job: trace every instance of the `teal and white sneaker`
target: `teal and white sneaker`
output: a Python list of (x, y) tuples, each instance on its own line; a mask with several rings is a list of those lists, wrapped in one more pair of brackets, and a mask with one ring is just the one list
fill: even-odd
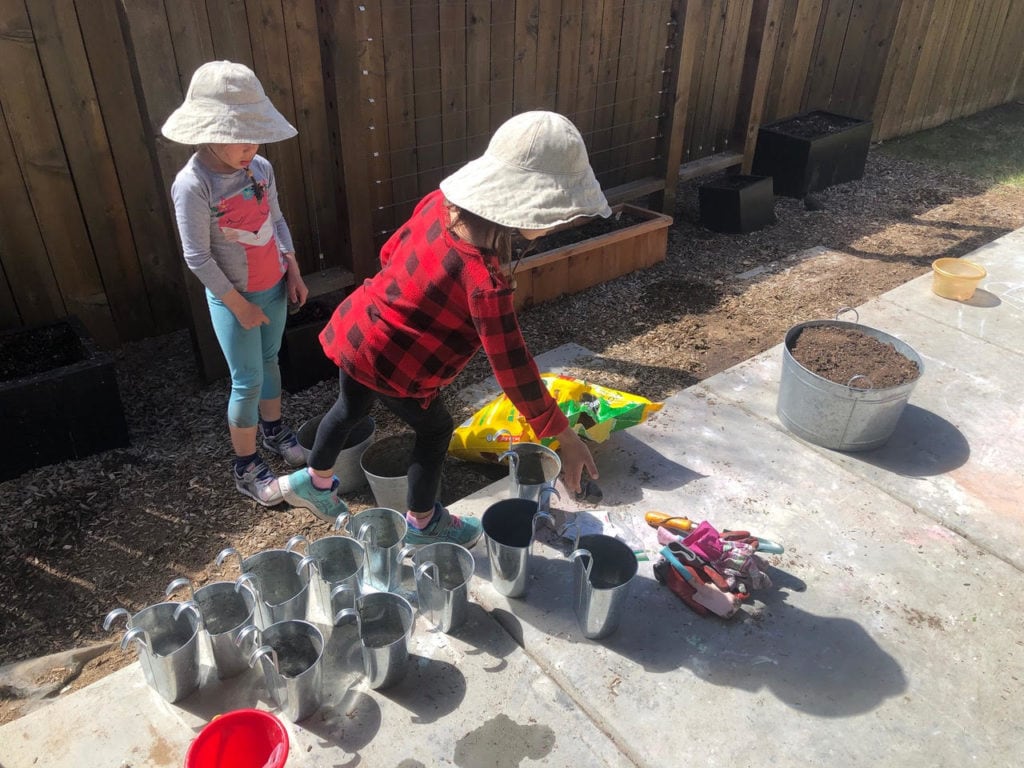
[(308, 469), (301, 469), (278, 479), (280, 490), (285, 502), (295, 507), (305, 508), (318, 518), (333, 524), (340, 515), (348, 512), (348, 506), (338, 495), (336, 490), (339, 484), (338, 478), (334, 478), (331, 490), (322, 490), (314, 487)]
[(482, 523), (478, 518), (469, 516), (461, 518), (452, 514), (437, 501), (434, 515), (430, 523), (421, 531), (409, 524), (405, 539), (405, 544), (415, 546), (421, 546), (437, 542), (449, 542), (458, 544), (468, 549), (473, 547), (482, 534)]
[(238, 491), (265, 506), (272, 506), (280, 503), (283, 499), (277, 478), (263, 459), (258, 456), (240, 472), (235, 468), (231, 470)]
[(295, 433), (288, 427), (282, 425), (274, 435), (269, 436), (265, 433), (261, 424), (259, 428), (263, 447), (282, 458), (289, 466), (296, 467), (305, 466), (307, 462), (307, 452), (301, 446)]

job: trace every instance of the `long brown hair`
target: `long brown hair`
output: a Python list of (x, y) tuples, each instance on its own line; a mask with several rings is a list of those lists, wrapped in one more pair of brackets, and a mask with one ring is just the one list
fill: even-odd
[(449, 225), (450, 232), (454, 229), (455, 225), (460, 224), (468, 231), (471, 242), (479, 248), (495, 253), (503, 267), (510, 268), (513, 254), (512, 240), (518, 231), (498, 224), (448, 202), (449, 209), (453, 212), (453, 217)]

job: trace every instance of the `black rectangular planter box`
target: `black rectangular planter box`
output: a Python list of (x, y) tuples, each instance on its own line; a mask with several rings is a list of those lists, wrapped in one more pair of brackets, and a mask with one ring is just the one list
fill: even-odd
[(789, 117), (760, 127), (752, 164), (752, 174), (773, 176), (775, 194), (802, 199), (809, 193), (842, 183), (859, 179), (863, 177), (872, 131), (872, 121), (837, 114), (821, 110), (817, 110)]
[(309, 301), (294, 315), (289, 315), (283, 335), (279, 361), (283, 389), (291, 393), (301, 391), (328, 379), (337, 379), (339, 369), (325, 354), (318, 337), (340, 299), (325, 295)]
[(53, 324), (0, 333), (0, 413), (4, 414), (5, 440), (0, 443), (0, 480), (8, 480), (36, 467), (82, 458), (107, 450), (129, 445), (129, 436), (118, 388), (114, 364), (110, 355), (98, 350), (78, 320), (69, 318)]
[(762, 228), (776, 221), (774, 210), (775, 199), (772, 178), (768, 176), (733, 174), (699, 186), (700, 224), (711, 230), (727, 233), (748, 233)]

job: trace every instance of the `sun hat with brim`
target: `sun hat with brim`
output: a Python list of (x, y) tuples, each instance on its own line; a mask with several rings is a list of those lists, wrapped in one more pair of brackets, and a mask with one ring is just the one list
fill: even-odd
[(441, 192), (454, 205), (500, 225), (517, 229), (546, 229), (570, 222), (577, 218), (594, 216), (609, 217), (611, 210), (590, 165), (582, 136), (574, 124), (561, 114), (545, 111), (530, 111), (512, 117), (497, 129), (482, 156), (468, 163), (440, 183)]
[(226, 61), (214, 61), (202, 65), (194, 73), (184, 101), (168, 118), (160, 130), (166, 138), (179, 143), (192, 145), (207, 144), (264, 144), (284, 140), (296, 135), (297, 131), (271, 103), (254, 72), (243, 64)]

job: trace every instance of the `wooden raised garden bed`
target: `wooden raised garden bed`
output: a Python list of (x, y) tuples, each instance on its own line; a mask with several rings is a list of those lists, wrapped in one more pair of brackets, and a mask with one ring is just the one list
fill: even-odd
[(113, 360), (110, 355), (98, 350), (80, 322), (72, 317), (53, 324), (0, 333), (0, 411), (4, 416), (7, 439), (0, 444), (0, 481), (13, 478), (32, 468), (85, 457), (106, 450), (129, 445), (129, 434), (121, 403)]
[(607, 219), (588, 219), (584, 223), (555, 232), (541, 239), (537, 246), (546, 250), (527, 256), (520, 261), (515, 273), (517, 308), (541, 303), (564, 295), (573, 294), (636, 270), (646, 268), (664, 260), (666, 255), (668, 228), (673, 223), (670, 216), (629, 204), (613, 206), (613, 215)]

